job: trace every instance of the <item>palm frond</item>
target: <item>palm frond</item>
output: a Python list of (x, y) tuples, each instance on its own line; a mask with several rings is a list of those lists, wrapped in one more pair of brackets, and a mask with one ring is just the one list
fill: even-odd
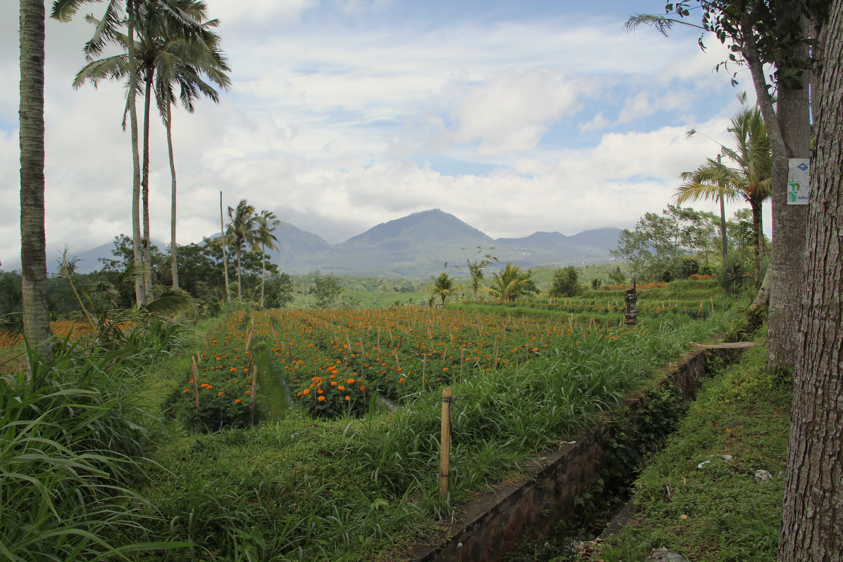
[(141, 313), (158, 314), (173, 314), (190, 310), (193, 305), (193, 300), (188, 293), (179, 289), (173, 289), (171, 288), (166, 290), (157, 298), (144, 305), (140, 310)]

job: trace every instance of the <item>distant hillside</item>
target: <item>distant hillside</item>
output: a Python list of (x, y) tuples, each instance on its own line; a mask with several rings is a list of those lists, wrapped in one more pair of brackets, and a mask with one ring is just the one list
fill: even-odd
[[(425, 278), (442, 271), (445, 263), (463, 266), (467, 258), (473, 258), (477, 246), (487, 249), (503, 263), (511, 261), (524, 267), (553, 264), (558, 265), (599, 263), (609, 261), (608, 248), (616, 248), (618, 229), (605, 229), (590, 231), (567, 237), (559, 233), (537, 233), (524, 238), (494, 239), (451, 214), (435, 209), (416, 213), (378, 225), (342, 243), (309, 253), (300, 254), (293, 260), (278, 261), (279, 267), (291, 273), (303, 273), (317, 269), (343, 274), (380, 275), (413, 278)], [(459, 276), (468, 274), (464, 271), (454, 271)], [(280, 242), (286, 231), (278, 234)]]
[[(270, 251), (270, 257), (282, 271), (292, 274), (302, 274), (317, 270), (339, 274), (380, 276), (425, 279), (442, 271), (446, 261), (449, 268), (457, 277), (466, 277), (465, 261), (475, 257), (475, 250), (479, 246), (499, 259), (501, 266), (510, 261), (527, 268), (545, 265), (561, 266), (606, 263), (610, 261), (609, 251), (617, 246), (619, 229), (609, 228), (587, 231), (569, 237), (557, 232), (537, 232), (526, 237), (494, 239), (451, 214), (435, 209), (416, 213), (378, 225), (339, 244), (332, 245), (320, 237), (286, 222), (281, 223), (282, 229), (276, 231), (278, 251)], [(85, 261), (82, 265), (87, 272), (101, 268), (97, 258), (111, 258), (112, 243), (76, 254)], [(163, 251), (167, 244), (156, 243)], [(460, 266), (461, 270), (451, 269), (452, 265)]]
[(278, 250), (268, 252), (273, 262), (278, 264), (284, 270), (294, 267), (300, 259), (326, 252), (330, 252), (332, 245), (317, 235), (303, 230), (289, 223), (281, 222), (281, 230), (274, 233), (278, 239), (276, 243)]

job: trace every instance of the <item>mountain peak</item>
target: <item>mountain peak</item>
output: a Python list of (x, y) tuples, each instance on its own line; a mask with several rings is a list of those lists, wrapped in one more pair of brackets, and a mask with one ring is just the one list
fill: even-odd
[(447, 242), (455, 239), (470, 238), (476, 239), (480, 243), (491, 243), (493, 239), (481, 231), (469, 225), (453, 215), (438, 209), (432, 209), (413, 213), (398, 219), (379, 224), (359, 235), (352, 237), (339, 246), (352, 246), (387, 243), (400, 241), (407, 242)]

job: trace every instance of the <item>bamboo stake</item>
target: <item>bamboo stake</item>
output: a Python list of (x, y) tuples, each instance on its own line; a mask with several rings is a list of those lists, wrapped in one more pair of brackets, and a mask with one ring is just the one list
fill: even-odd
[(195, 406), (198, 411), (199, 408), (199, 403), (198, 380), (198, 370), (194, 361), (191, 365), (191, 370), (193, 377), (193, 382), (195, 398)]
[(253, 373), (251, 389), (251, 402), (250, 407), (251, 415), (251, 423), (254, 424), (255, 414), (256, 394), (257, 372), (258, 371), (257, 366), (253, 366)]
[(426, 358), (422, 360), (423, 364), (422, 381), (422, 389), (424, 392), (425, 386), (425, 380), (426, 364), (427, 360)]
[(440, 495), (444, 497), (448, 492), (449, 470), (450, 446), (450, 407), (452, 398), (450, 388), (443, 388), (441, 424), (441, 442), (440, 465)]
[(366, 353), (363, 345), (362, 338), (362, 336), (359, 340), (361, 352), (364, 362), (366, 359)]
[(394, 350), (393, 349), (396, 362), (397, 368), (400, 372), (401, 368), (399, 360), (397, 353), (398, 352)]
[(462, 382), (463, 373), (464, 357), (464, 348), (460, 348), (460, 382)]
[(711, 298), (710, 296), (712, 311), (713, 316), (715, 313), (715, 309), (712, 296)]

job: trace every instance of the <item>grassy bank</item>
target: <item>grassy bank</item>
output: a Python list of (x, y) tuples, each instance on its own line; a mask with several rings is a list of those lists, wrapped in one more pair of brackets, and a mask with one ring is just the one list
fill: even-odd
[[(680, 428), (663, 451), (650, 460), (636, 484), (634, 493), (635, 513), (630, 523), (588, 555), (572, 556), (557, 554), (535, 560), (602, 560), (606, 562), (641, 560), (655, 548), (665, 548), (694, 562), (721, 561), (775, 561), (779, 534), (792, 394), (790, 377), (768, 372), (765, 367), (765, 348), (760, 346), (747, 351), (743, 359), (707, 381)], [(757, 470), (767, 470), (773, 477), (765, 483), (757, 482)]]

